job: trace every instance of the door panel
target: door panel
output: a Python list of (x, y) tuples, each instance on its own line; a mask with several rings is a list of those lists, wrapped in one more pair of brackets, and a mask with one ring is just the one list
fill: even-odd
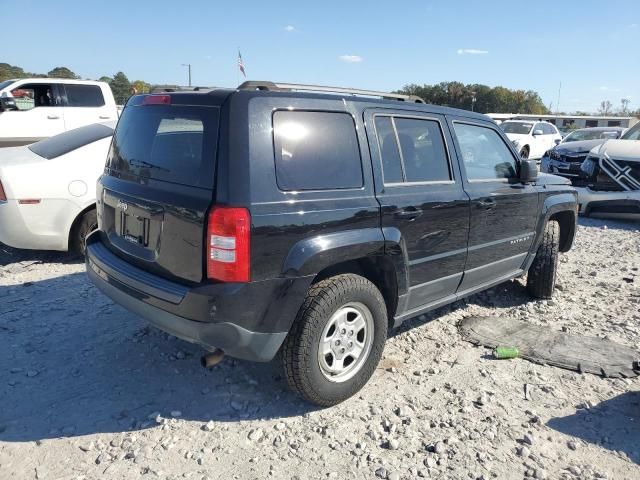
[(461, 292), (505, 276), (509, 276), (521, 269), (528, 251), (534, 239), (537, 215), (538, 195), (534, 187), (522, 184), (517, 180), (519, 161), (502, 132), (492, 124), (479, 121), (470, 122), (466, 119), (449, 119), (451, 128), (455, 135), (456, 150), (461, 160), (464, 188), (470, 199), (470, 218), (468, 252), (464, 276), (457, 291)]
[[(469, 223), (469, 198), (463, 190), (458, 168), (448, 157), (448, 149), (451, 139), (443, 117), (428, 114), (418, 115), (414, 112), (375, 109), (365, 113), (365, 119), (372, 157), (377, 199), (381, 206), (382, 225), (385, 229), (394, 228), (400, 232), (409, 267), (409, 291), (405, 310), (412, 310), (455, 293), (461, 278), (466, 259)], [(416, 182), (412, 175), (417, 176), (421, 180)]]
[(537, 193), (534, 187), (500, 182), (471, 182), (465, 186), (471, 201), (469, 248), (464, 278), (460, 286), (461, 291), (510, 273), (520, 268), (534, 238), (537, 206)]

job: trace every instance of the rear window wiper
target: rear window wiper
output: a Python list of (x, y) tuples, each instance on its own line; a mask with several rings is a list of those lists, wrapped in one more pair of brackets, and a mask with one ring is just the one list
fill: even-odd
[(142, 160), (141, 160), (132, 159), (127, 162), (131, 165), (134, 166), (144, 167), (161, 170), (166, 172), (170, 172), (170, 170), (166, 168), (156, 165), (146, 161)]

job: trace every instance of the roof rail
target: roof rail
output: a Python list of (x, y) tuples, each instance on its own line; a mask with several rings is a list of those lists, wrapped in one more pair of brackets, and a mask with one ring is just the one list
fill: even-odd
[(267, 81), (246, 81), (238, 86), (238, 90), (252, 90), (275, 91), (302, 91), (317, 92), (340, 93), (357, 96), (366, 96), (379, 97), (386, 99), (417, 103), (425, 103), (423, 99), (417, 96), (358, 89), (313, 85), (282, 83), (278, 83)]

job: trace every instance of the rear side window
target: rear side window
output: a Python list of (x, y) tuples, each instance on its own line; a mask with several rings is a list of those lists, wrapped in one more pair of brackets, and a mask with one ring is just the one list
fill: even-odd
[(363, 186), (361, 159), (354, 121), (350, 114), (338, 112), (277, 111), (273, 115), (275, 162), (277, 182), (279, 188), (286, 191), (299, 190), (316, 190), (358, 188)]
[(74, 107), (97, 107), (104, 106), (105, 104), (104, 98), (100, 87), (96, 85), (78, 85), (66, 84), (65, 86), (67, 98), (67, 106)]
[(439, 123), (435, 120), (397, 117), (377, 116), (375, 120), (376, 128), (380, 144), (384, 179), (385, 183), (414, 182), (444, 182), (452, 180), (449, 161)]
[(122, 173), (185, 185), (212, 188), (218, 126), (219, 109), (215, 107), (143, 105), (128, 107), (124, 110), (115, 133), (107, 164), (108, 168)]
[(89, 144), (113, 135), (114, 129), (104, 124), (94, 124), (71, 130), (38, 142), (33, 144), (28, 147), (32, 152), (46, 159), (53, 159)]

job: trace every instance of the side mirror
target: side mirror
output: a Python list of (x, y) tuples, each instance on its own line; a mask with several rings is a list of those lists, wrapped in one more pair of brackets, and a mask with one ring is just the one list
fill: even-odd
[(18, 110), (17, 106), (13, 97), (0, 97), (0, 112), (5, 111)]
[(533, 131), (533, 136), (536, 136), (543, 135), (543, 131), (539, 129), (537, 129)]
[(555, 139), (554, 141), (555, 145), (559, 145), (560, 144), (562, 140), (560, 139)]
[(520, 171), (519, 178), (522, 183), (532, 183), (536, 181), (538, 177), (538, 169), (536, 161), (527, 159), (522, 159), (520, 162)]

